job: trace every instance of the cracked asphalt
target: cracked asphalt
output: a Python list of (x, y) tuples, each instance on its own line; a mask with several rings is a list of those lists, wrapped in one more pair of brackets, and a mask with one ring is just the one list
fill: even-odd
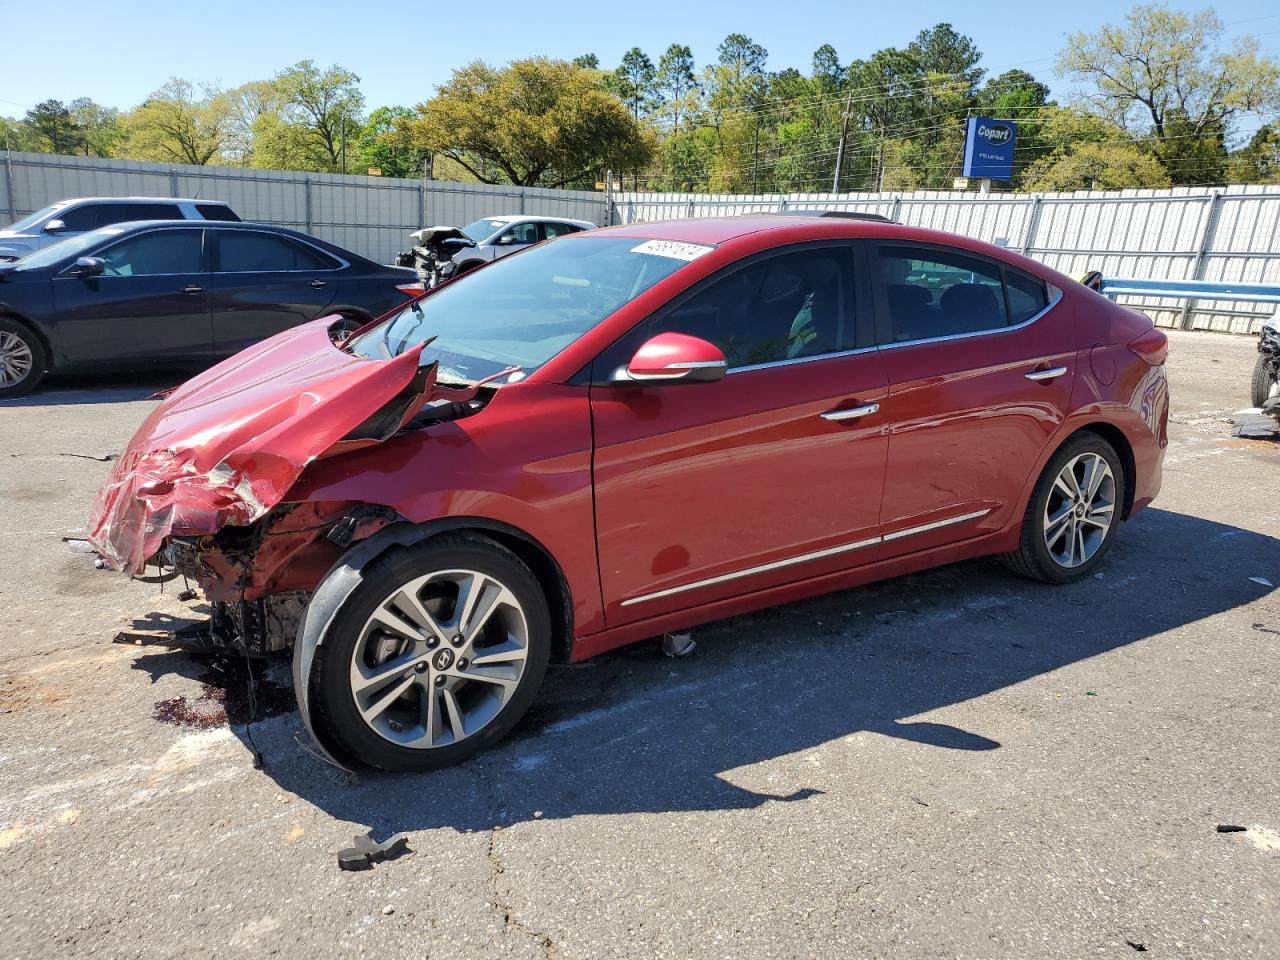
[[(257, 691), (269, 714), (250, 731), (267, 764), (253, 770), (243, 718), (246, 679), (238, 663), (207, 663), (159, 644), (164, 629), (200, 616), (201, 605), (95, 568), (60, 541), (81, 531), (107, 455), (119, 450), (153, 404), (144, 397), (167, 380), (64, 381), (29, 399), (0, 403), (0, 605), (0, 950), (6, 958), (284, 956), (647, 958), (866, 957), (1275, 957), (1280, 955), (1280, 717), (1276, 684), (1280, 634), (1280, 509), (1276, 499), (1280, 444), (1230, 439), (1226, 415), (1246, 404), (1253, 339), (1174, 333), (1170, 367), (1174, 411), (1163, 495), (1124, 529), (1098, 578), (1058, 590), (1021, 581), (990, 561), (971, 562), (701, 628), (694, 657), (673, 662), (650, 642), (550, 674), (538, 705), (507, 744), (458, 768), (426, 775), (343, 777), (303, 750), (284, 666), (268, 668)], [(364, 873), (339, 872), (334, 854), (367, 829), (379, 840), (407, 831), (413, 853)]]

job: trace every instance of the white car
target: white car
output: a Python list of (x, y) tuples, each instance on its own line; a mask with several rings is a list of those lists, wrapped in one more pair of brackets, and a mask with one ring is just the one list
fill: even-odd
[(34, 251), (66, 239), (101, 227), (133, 221), (178, 220), (195, 220), (239, 222), (241, 218), (223, 201), (151, 197), (106, 197), (102, 198), (77, 198), (60, 201), (35, 212), (0, 230), (0, 262), (16, 260)]
[(572, 233), (595, 229), (597, 225), (587, 221), (545, 216), (504, 215), (484, 218), (463, 226), (460, 230), (476, 245), (456, 253), (453, 259), (455, 266), (451, 275), (458, 275), (541, 241)]

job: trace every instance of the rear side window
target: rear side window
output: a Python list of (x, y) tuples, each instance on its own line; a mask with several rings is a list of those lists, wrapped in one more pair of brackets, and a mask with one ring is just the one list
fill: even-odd
[(788, 253), (758, 261), (717, 280), (671, 310), (643, 323), (606, 352), (602, 365), (610, 370), (627, 363), (634, 351), (649, 338), (662, 332), (679, 332), (707, 340), (722, 349), (731, 368), (820, 356), (854, 347), (852, 250), (844, 246)]
[(572, 233), (579, 232), (581, 228), (570, 224), (558, 223), (543, 223), (545, 238), (550, 239)]
[(162, 230), (135, 235), (111, 246), (97, 254), (105, 261), (104, 277), (119, 277), (191, 274), (202, 272), (202, 239), (200, 230)]
[(934, 248), (880, 245), (876, 254), (884, 304), (888, 317), (888, 341), (907, 342), (998, 329), (1009, 325), (1001, 267), (988, 261)]
[(225, 222), (241, 222), (241, 218), (228, 206), (220, 204), (196, 204), (196, 209), (205, 220)]
[(131, 221), (164, 220), (178, 220), (185, 219), (179, 207), (175, 204), (123, 203), (95, 204), (85, 209), (93, 210), (93, 228)]
[(1037, 279), (1006, 269), (1005, 274), (1008, 303), (1011, 324), (1021, 323), (1044, 310), (1049, 305), (1045, 285)]
[(271, 272), (330, 270), (341, 266), (338, 262), (315, 249), (282, 236), (256, 232), (233, 232), (218, 233), (218, 271), (223, 272)]

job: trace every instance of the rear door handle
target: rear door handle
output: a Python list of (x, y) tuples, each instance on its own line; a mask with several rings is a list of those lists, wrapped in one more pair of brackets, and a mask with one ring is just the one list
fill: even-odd
[(205, 287), (197, 284), (188, 284), (183, 289), (183, 293), (194, 294), (205, 292)]
[(312, 287), (317, 289), (322, 288), (326, 285), (326, 281), (321, 279), (313, 279), (310, 284)]
[(1067, 366), (1060, 366), (1042, 370), (1030, 372), (1025, 374), (1026, 379), (1038, 382), (1044, 382), (1053, 380), (1067, 373)]
[(840, 409), (828, 411), (821, 414), (822, 419), (837, 422), (857, 419), (879, 412), (879, 403), (870, 403), (847, 409)]

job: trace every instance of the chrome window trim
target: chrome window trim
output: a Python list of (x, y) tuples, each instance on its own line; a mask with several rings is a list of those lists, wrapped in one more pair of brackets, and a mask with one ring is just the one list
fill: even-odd
[(870, 346), (859, 348), (811, 356), (792, 358), (781, 360), (730, 368), (726, 372), (726, 376), (747, 372), (802, 363), (838, 358), (873, 352), (877, 350), (877, 346)]
[[(278, 270), (212, 270), (212, 275), (246, 274), (250, 275), (292, 273), (331, 273), (350, 267), (350, 263), (340, 256), (318, 247), (300, 238), (260, 229), (245, 229), (221, 227), (214, 227), (214, 233), (251, 233), (274, 237), (298, 243), (322, 255), (339, 262), (340, 266), (330, 268)], [(215, 223), (219, 221), (197, 221), (203, 223)], [(219, 250), (219, 260), (221, 255)]]
[(1033, 324), (1050, 312), (1063, 299), (1063, 291), (1055, 285), (1045, 282), (1046, 289), (1052, 294), (1050, 300), (1042, 310), (1016, 325), (986, 329), (977, 331), (904, 341), (897, 341), (878, 345), (880, 349), (893, 349), (929, 343), (941, 343), (974, 338), (975, 337), (997, 335), (1023, 329)]
[(620, 606), (625, 607), (727, 582), (815, 560), (850, 552), (980, 518), (990, 513), (992, 507), (961, 515), (854, 542), (799, 555), (702, 580), (669, 588), (622, 601)]

